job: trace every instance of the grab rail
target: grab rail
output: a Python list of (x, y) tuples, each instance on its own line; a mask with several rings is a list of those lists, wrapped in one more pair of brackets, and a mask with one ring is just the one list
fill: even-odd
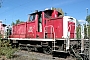
[(52, 27), (50, 28), (51, 32), (49, 33), (51, 33), (50, 37), (52, 37), (52, 33), (54, 33), (54, 40), (55, 38), (55, 34), (54, 27), (51, 25), (47, 26), (45, 26), (44, 29), (44, 40), (45, 38), (46, 28), (48, 27)]

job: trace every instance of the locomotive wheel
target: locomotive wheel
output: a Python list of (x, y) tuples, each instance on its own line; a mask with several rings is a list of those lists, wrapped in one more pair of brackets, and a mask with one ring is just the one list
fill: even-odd
[(44, 49), (43, 47), (43, 52), (46, 54), (52, 54), (52, 49), (49, 47), (45, 47)]

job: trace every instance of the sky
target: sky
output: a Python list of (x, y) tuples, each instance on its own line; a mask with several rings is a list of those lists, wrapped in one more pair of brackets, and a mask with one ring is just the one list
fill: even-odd
[(12, 21), (14, 22), (18, 19), (20, 19), (22, 21), (27, 21), (28, 17), (28, 14), (30, 14), (34, 12), (36, 11), (34, 10), (40, 10), (38, 11), (45, 10), (47, 8), (55, 7), (56, 8), (61, 8), (65, 14), (66, 12), (68, 16), (71, 16), (75, 18), (81, 22), (83, 22), (81, 23), (85, 22), (85, 19), (87, 15), (87, 7), (88, 9), (88, 16), (90, 13), (90, 0), (0, 0), (1, 4), (0, 13), (0, 20), (4, 23), (8, 25), (11, 25)]

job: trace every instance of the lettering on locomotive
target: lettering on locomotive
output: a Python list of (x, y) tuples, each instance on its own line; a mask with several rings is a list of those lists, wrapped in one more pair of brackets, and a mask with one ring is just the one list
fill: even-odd
[(28, 33), (29, 32), (33, 32), (33, 27), (29, 27)]

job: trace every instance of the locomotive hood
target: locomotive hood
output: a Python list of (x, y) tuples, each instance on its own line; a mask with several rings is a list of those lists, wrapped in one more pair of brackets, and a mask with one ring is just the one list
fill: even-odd
[[(67, 29), (71, 28), (71, 26), (75, 26), (75, 30), (74, 33), (76, 33), (76, 23), (76, 19), (70, 16), (64, 16), (63, 19), (63, 38), (67, 38), (68, 37), (66, 36), (71, 34), (69, 32), (71, 31)], [(68, 21), (69, 22), (73, 22), (75, 25), (69, 25)], [(76, 35), (74, 35), (74, 38), (76, 38)]]

